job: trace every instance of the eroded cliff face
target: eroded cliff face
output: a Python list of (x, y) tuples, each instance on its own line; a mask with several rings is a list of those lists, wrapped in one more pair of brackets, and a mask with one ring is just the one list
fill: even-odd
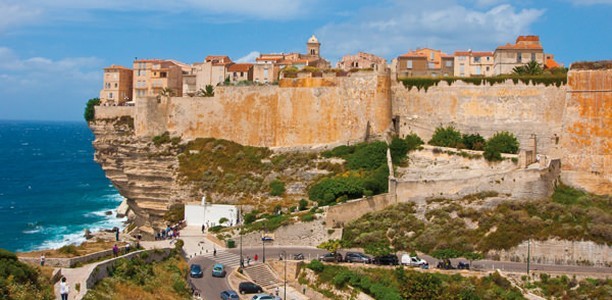
[(183, 202), (192, 197), (191, 186), (179, 183), (177, 171), (179, 148), (171, 143), (155, 146), (150, 138), (136, 137), (134, 133), (133, 119), (129, 115), (117, 118), (97, 119), (89, 125), (96, 138), (93, 143), (95, 151), (95, 161), (100, 164), (106, 175), (125, 198), (130, 208), (128, 215), (130, 221), (139, 226), (147, 232), (152, 228), (161, 225), (162, 218), (168, 207), (174, 203)]

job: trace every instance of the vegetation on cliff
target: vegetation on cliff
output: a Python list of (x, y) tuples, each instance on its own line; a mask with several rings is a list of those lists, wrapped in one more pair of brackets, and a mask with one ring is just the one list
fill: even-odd
[(84, 113), (84, 117), (87, 122), (90, 122), (94, 120), (95, 116), (95, 106), (99, 105), (100, 103), (100, 99), (98, 98), (91, 98), (93, 99), (89, 99), (86, 105)]
[(562, 185), (557, 187), (551, 199), (531, 202), (506, 201), (491, 209), (483, 209), (477, 210), (468, 206), (496, 194), (492, 193), (484, 193), (459, 200), (435, 199), (428, 201), (430, 205), (424, 214), (424, 219), (417, 218), (415, 205), (411, 203), (402, 203), (377, 212), (369, 213), (347, 225), (343, 231), (343, 247), (366, 247), (373, 244), (391, 247), (394, 251), (419, 251), (437, 256), (445, 255), (460, 256), (474, 252), (483, 253), (496, 249), (509, 249), (528, 239), (543, 240), (554, 238), (579, 241), (584, 240), (605, 244), (612, 240), (612, 198), (608, 196), (600, 196), (589, 194)]
[(483, 137), (478, 134), (463, 134), (452, 126), (448, 126), (446, 127), (437, 127), (428, 144), (435, 146), (446, 147), (450, 147), (459, 149), (480, 150), (484, 150), (483, 156), (490, 161), (497, 161), (502, 160), (501, 153), (517, 154), (519, 150), (519, 142), (515, 135), (509, 132), (505, 131), (495, 133), (492, 137), (485, 141)]
[(16, 254), (0, 248), (0, 299), (55, 299), (53, 292), (53, 288), (49, 279), (42, 275), (41, 270), (21, 262), (17, 258)]
[(160, 262), (148, 263), (140, 257), (136, 257), (131, 259), (119, 259), (118, 263), (110, 271), (110, 276), (97, 283), (94, 288), (88, 291), (84, 298), (85, 300), (102, 299), (170, 299), (191, 299), (191, 290), (187, 282), (187, 264), (177, 251), (174, 255)]
[(482, 277), (464, 277), (458, 274), (450, 275), (432, 272), (420, 272), (400, 267), (394, 269), (384, 268), (350, 268), (343, 266), (324, 264), (314, 259), (306, 268), (313, 270), (316, 275), (316, 282), (308, 282), (306, 278), (306, 271), (302, 272), (299, 278), (300, 283), (307, 284), (331, 299), (346, 299), (346, 292), (355, 297), (356, 291), (350, 290), (349, 286), (365, 293), (376, 299), (502, 299), (524, 299), (520, 291), (512, 286), (510, 282), (497, 273), (493, 273)]
[(502, 84), (509, 80), (511, 80), (515, 85), (521, 82), (527, 85), (531, 84), (535, 85), (542, 84), (549, 86), (553, 85), (558, 87), (567, 84), (567, 74), (561, 71), (560, 74), (554, 73), (543, 75), (502, 75), (494, 77), (445, 77), (441, 78), (427, 77), (412, 77), (399, 79), (407, 89), (417, 88), (420, 92), (421, 88), (426, 91), (433, 86), (437, 86), (441, 81), (445, 81), (450, 85), (457, 81), (462, 81), (468, 84), (478, 85), (488, 84), (492, 86), (496, 84)]

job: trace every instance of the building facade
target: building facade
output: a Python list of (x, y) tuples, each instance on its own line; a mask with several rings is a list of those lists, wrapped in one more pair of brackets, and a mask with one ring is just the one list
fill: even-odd
[(454, 76), (463, 77), (486, 77), (494, 75), (494, 53), (483, 51), (480, 52), (468, 50), (469, 51), (456, 51), (454, 54)]
[(253, 64), (249, 63), (236, 63), (238, 64), (233, 64), (229, 66), (227, 70), (229, 77), (231, 83), (236, 83), (242, 81), (253, 81)]
[(454, 72), (454, 57), (438, 50), (427, 48), (421, 48), (399, 56), (397, 59), (397, 70), (398, 77), (427, 77), (448, 76), (452, 76)]
[(516, 40), (515, 44), (509, 44), (497, 47), (494, 53), (494, 75), (511, 74), (514, 68), (525, 65), (531, 61), (535, 61), (542, 66), (544, 66), (545, 60), (543, 47), (540, 42), (539, 36), (529, 35), (531, 36), (519, 36)]
[(172, 96), (182, 96), (183, 86), (183, 70), (188, 65), (169, 60), (146, 59), (134, 60), (133, 67), (134, 67), (133, 82), (133, 97), (137, 98), (153, 96), (157, 96), (161, 94), (163, 90), (170, 90)]
[(99, 98), (102, 105), (122, 105), (132, 100), (133, 73), (132, 69), (117, 65), (112, 65), (104, 69), (103, 88), (100, 92)]
[(378, 65), (386, 65), (386, 60), (383, 58), (369, 53), (359, 52), (354, 55), (347, 55), (343, 56), (339, 62), (337, 63), (336, 67), (345, 71), (349, 71), (353, 69), (374, 69)]

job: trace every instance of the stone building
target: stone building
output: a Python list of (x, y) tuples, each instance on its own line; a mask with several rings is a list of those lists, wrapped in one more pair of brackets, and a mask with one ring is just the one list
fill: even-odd
[(511, 44), (509, 43), (505, 45), (497, 47), (494, 53), (494, 75), (511, 74), (514, 68), (525, 65), (531, 61), (535, 61), (543, 67), (545, 62), (544, 51), (540, 41), (539, 36), (530, 35), (528, 36), (519, 36), (516, 40), (515, 44)]
[(454, 73), (454, 57), (438, 50), (427, 48), (421, 48), (401, 55), (397, 59), (397, 70), (398, 77), (425, 77), (448, 76), (452, 76)]
[(228, 67), (227, 70), (229, 77), (231, 83), (236, 83), (242, 81), (253, 81), (253, 64), (249, 63), (236, 63), (238, 64), (233, 64)]
[(229, 75), (227, 69), (233, 62), (228, 56), (222, 55), (210, 55), (205, 58), (203, 63), (199, 64), (199, 68), (195, 69), (196, 77), (196, 89), (205, 88), (206, 85), (216, 86), (223, 83)]
[(469, 50), (467, 51), (456, 51), (454, 54), (454, 76), (463, 77), (486, 77), (494, 75), (494, 52), (478, 52)]
[(339, 62), (337, 63), (336, 67), (345, 71), (349, 71), (353, 69), (374, 69), (376, 65), (382, 65), (386, 64), (386, 60), (384, 58), (377, 56), (373, 54), (363, 52), (359, 52), (354, 55), (347, 55), (343, 56)]
[(112, 65), (104, 69), (103, 88), (100, 92), (100, 96), (99, 96), (102, 105), (123, 105), (124, 103), (132, 100), (133, 73), (132, 69), (117, 65)]
[(170, 89), (173, 96), (182, 96), (183, 86), (183, 72), (189, 70), (190, 67), (186, 64), (171, 60), (147, 59), (136, 59), (133, 64), (134, 71), (133, 78), (133, 94), (134, 98), (138, 98), (150, 96), (157, 96), (165, 89)]

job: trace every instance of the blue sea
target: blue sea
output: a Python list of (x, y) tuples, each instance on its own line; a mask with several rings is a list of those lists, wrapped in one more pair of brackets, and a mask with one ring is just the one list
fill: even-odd
[[(101, 168), (93, 159), (93, 135), (85, 122), (0, 121), (0, 247), (12, 251), (27, 251), (58, 248), (64, 245), (84, 242), (84, 229), (95, 231), (102, 229), (122, 226), (125, 219), (116, 218), (115, 211), (122, 198), (106, 177)], [(104, 213), (110, 210), (114, 211), (111, 216)]]

